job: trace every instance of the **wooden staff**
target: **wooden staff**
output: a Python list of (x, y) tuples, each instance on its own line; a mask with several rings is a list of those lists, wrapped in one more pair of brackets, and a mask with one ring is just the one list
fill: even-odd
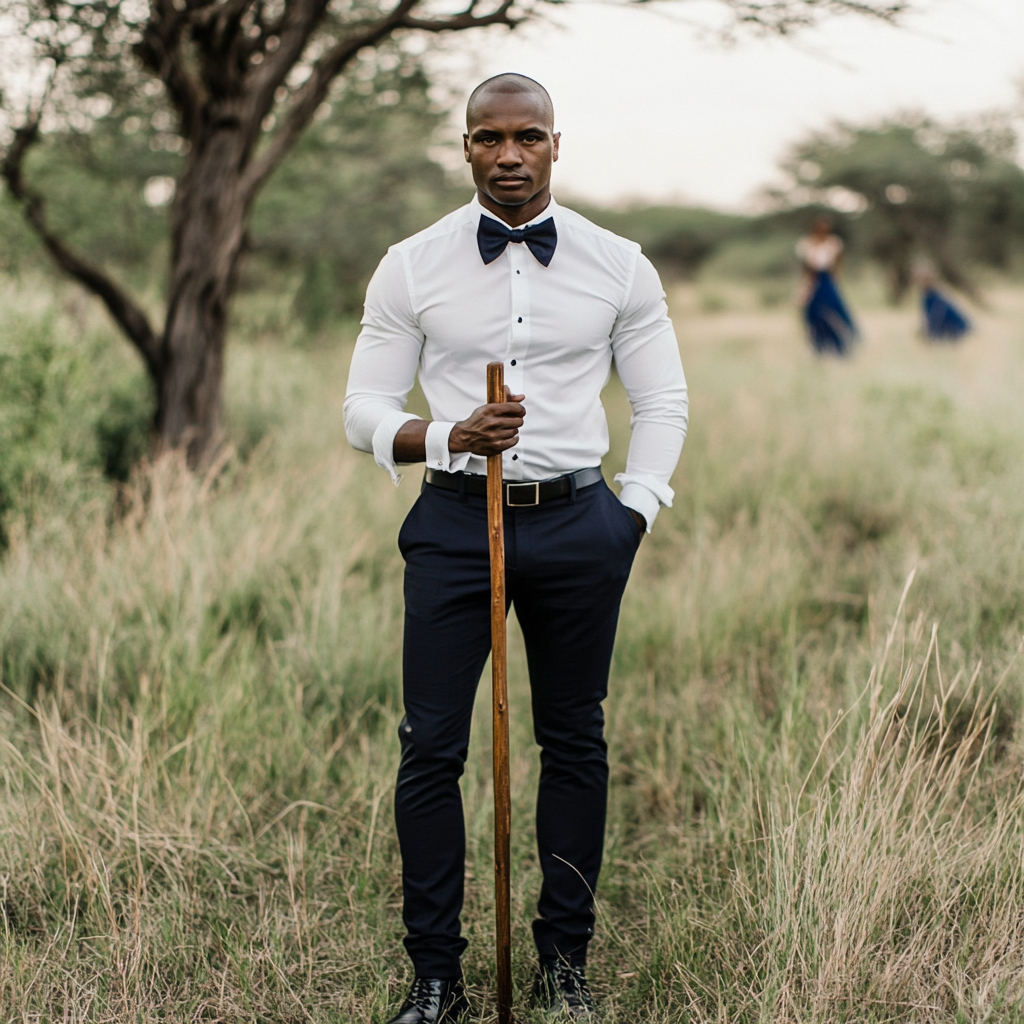
[[(496, 957), (499, 1024), (512, 1024), (512, 997), (510, 915), (510, 822), (511, 814), (507, 677), (505, 569), (503, 509), (502, 455), (487, 457), (487, 485), (491, 583), (493, 758), (495, 821), (495, 873)], [(487, 400), (488, 404), (504, 402), (503, 362), (492, 362), (487, 365)]]

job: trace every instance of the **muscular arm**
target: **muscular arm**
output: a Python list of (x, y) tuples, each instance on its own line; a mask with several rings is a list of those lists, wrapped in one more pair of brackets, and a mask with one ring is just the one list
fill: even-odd
[(688, 402), (686, 382), (672, 325), (668, 317), (664, 293), (656, 271), (646, 258), (639, 256), (632, 290), (620, 314), (612, 334), (613, 351), (620, 378), (628, 394), (632, 410), (632, 430), (625, 471), (614, 478), (623, 485), (620, 499), (625, 506), (645, 520), (645, 527), (650, 529), (661, 505), (671, 506), (674, 493), (669, 482), (678, 460), (688, 424)]
[[(487, 404), (477, 408), (467, 419), (456, 423), (449, 434), (448, 447), (452, 454), (468, 452), (483, 457), (498, 454), (516, 445), (519, 439), (518, 430), (523, 424), (526, 411), (523, 405), (524, 395), (513, 395), (506, 385), (504, 403)], [(426, 436), (430, 421), (422, 420), (410, 420), (401, 426), (395, 436), (393, 454), (396, 462), (405, 463), (423, 462), (426, 458)]]

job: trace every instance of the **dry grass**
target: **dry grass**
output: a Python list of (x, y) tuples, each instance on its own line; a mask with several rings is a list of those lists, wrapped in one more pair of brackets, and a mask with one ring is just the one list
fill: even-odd
[[(1024, 1019), (1021, 946), (1024, 917), (1020, 635), (1024, 609), (1024, 428), (1017, 398), (1024, 379), (1023, 294), (1002, 291), (963, 348), (927, 350), (912, 335), (912, 313), (865, 308), (866, 344), (852, 363), (815, 362), (807, 353), (788, 311), (764, 311), (741, 292), (721, 312), (701, 313), (701, 295), (683, 288), (673, 299), (693, 396), (693, 429), (676, 483), (678, 500), (643, 546), (624, 607), (608, 714), (614, 788), (592, 972), (608, 1021), (975, 1021)], [(253, 340), (234, 348), (229, 399), (233, 437), (246, 454), (197, 481), (170, 459), (141, 474), (119, 498), (117, 515), (95, 500), (15, 529), (0, 566), (0, 945), (0, 1017), (20, 1021), (382, 1021), (409, 977), (400, 943), (399, 868), (390, 807), (397, 748), (401, 565), (393, 539), (416, 490), (415, 473), (399, 489), (344, 444), (339, 413), (348, 347), (302, 351)], [(466, 973), (483, 1018), (491, 1017), (488, 718), (483, 690), (464, 788), (470, 844)], [(512, 635), (515, 969), (526, 1021), (531, 906), (539, 884), (530, 823), (537, 759), (528, 724), (524, 655)], [(626, 406), (614, 383), (606, 395), (614, 432), (610, 471), (624, 457)]]

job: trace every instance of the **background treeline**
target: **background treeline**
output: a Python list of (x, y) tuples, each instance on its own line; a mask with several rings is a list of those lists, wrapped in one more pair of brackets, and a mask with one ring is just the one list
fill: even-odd
[[(985, 271), (1013, 272), (1024, 246), (1024, 174), (1016, 159), (1017, 137), (1011, 117), (992, 113), (961, 124), (943, 124), (915, 114), (866, 125), (835, 124), (794, 144), (781, 164), (782, 184), (765, 192), (764, 213), (746, 216), (684, 206), (638, 206), (614, 211), (562, 198), (597, 222), (640, 243), (667, 277), (689, 279), (699, 274), (746, 279), (786, 279), (796, 271), (792, 246), (816, 212), (828, 212), (847, 241), (850, 264), (882, 267), (895, 300), (907, 290), (915, 263), (926, 261), (948, 283), (972, 295)], [(291, 314), (313, 333), (337, 318), (358, 315), (366, 282), (386, 247), (466, 201), (470, 192), (467, 179), (446, 172), (435, 150), (449, 111), (432, 97), (430, 78), (421, 62), (397, 51), (379, 53), (340, 83), (315, 124), (257, 202), (242, 285), (249, 292), (270, 291), (291, 296)], [(140, 93), (107, 118), (98, 108), (50, 133), (34, 155), (33, 175), (48, 196), (54, 224), (71, 243), (154, 291), (166, 262), (165, 207), (181, 156), (181, 138), (169, 131), (170, 117), (158, 89)], [(0, 201), (0, 269), (15, 273), (34, 266), (51, 273), (50, 264), (9, 200)]]
[[(948, 283), (975, 297), (986, 276), (1013, 274), (1024, 264), (1024, 173), (1016, 160), (1017, 138), (1009, 116), (991, 115), (949, 126), (915, 115), (868, 125), (834, 125), (794, 144), (781, 164), (781, 184), (764, 195), (766, 212), (748, 216), (680, 206), (640, 206), (616, 211), (562, 198), (606, 228), (639, 241), (667, 280), (697, 280), (710, 286), (701, 299), (706, 312), (717, 307), (716, 281), (757, 282), (756, 299), (764, 306), (792, 301), (796, 240), (817, 212), (828, 211), (847, 242), (848, 265), (854, 273), (871, 266), (884, 272), (891, 298), (902, 298), (917, 262), (926, 261)], [(366, 282), (389, 244), (418, 230), (469, 199), (468, 179), (446, 172), (436, 147), (449, 117), (421, 61), (405, 52), (380, 49), (340, 82), (309, 131), (257, 202), (235, 324), (241, 335), (302, 343), (335, 337), (333, 326), (358, 316)], [(55, 313), (20, 318), (10, 310), (0, 326), (0, 548), (5, 544), (3, 523), (52, 501), (55, 494), (93, 493), (105, 478), (124, 481), (149, 448), (153, 388), (135, 359), (93, 326), (73, 336), (56, 327)], [(80, 117), (68, 116), (30, 156), (33, 178), (48, 197), (50, 217), (62, 238), (116, 272), (156, 307), (166, 271), (166, 206), (184, 152), (159, 86), (143, 86), (107, 109), (94, 97)], [(0, 278), (58, 275), (9, 197), (0, 192)], [(243, 454), (258, 444), (270, 425), (227, 407), (232, 441)], [(73, 288), (62, 290), (65, 301), (85, 306), (90, 300)], [(80, 315), (62, 323), (95, 323)]]

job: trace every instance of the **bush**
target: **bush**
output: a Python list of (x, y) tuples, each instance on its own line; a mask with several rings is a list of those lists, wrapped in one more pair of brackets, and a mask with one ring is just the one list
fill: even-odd
[(749, 230), (757, 223), (753, 218), (694, 207), (661, 206), (635, 207), (622, 211), (608, 210), (570, 201), (570, 206), (603, 227), (640, 244), (644, 252), (658, 267), (661, 272), (675, 277), (690, 278), (728, 241)]
[(788, 234), (779, 233), (762, 238), (744, 238), (726, 242), (704, 266), (703, 272), (715, 276), (743, 279), (786, 278), (795, 276), (798, 265), (794, 249), (795, 239)]
[(123, 342), (106, 333), (86, 333), (67, 319), (51, 313), (43, 317), (11, 313), (0, 326), (0, 546), (6, 546), (11, 521), (19, 516), (30, 520), (42, 506), (63, 511), (105, 488), (104, 478), (126, 480), (131, 468), (147, 451), (152, 399), (142, 367), (134, 363)]

